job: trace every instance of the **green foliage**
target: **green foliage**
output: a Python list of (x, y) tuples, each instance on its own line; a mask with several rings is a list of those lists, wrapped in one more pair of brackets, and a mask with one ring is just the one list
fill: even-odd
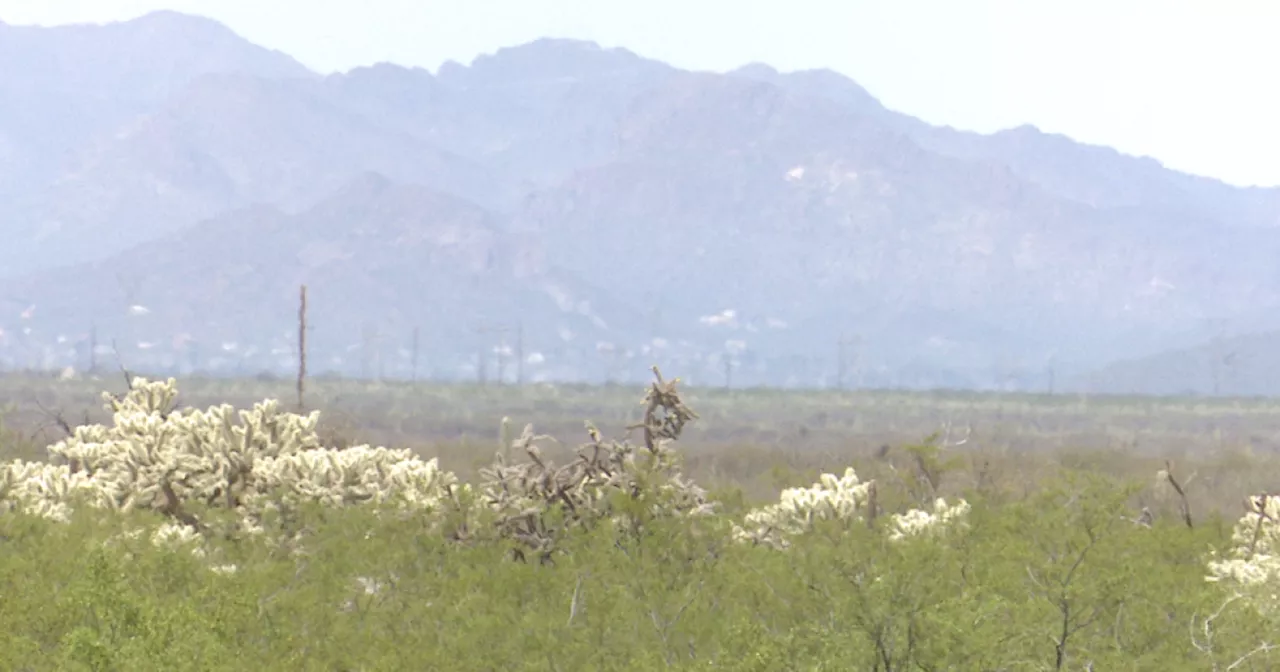
[(905, 446), (901, 450), (908, 458), (911, 468), (911, 477), (902, 477), (902, 482), (910, 500), (920, 505), (928, 504), (940, 495), (944, 478), (950, 472), (957, 470), (963, 463), (963, 458), (958, 455), (946, 455), (940, 442), (941, 436), (936, 433), (927, 437), (923, 442)]
[[(304, 555), (259, 539), (218, 541), (216, 550), (242, 569), (232, 574), (213, 573), (197, 558), (138, 539), (119, 541), (118, 530), (147, 522), (147, 513), (125, 522), (93, 510), (77, 511), (68, 525), (16, 513), (0, 517), (0, 579), (7, 588), (0, 610), (0, 670), (232, 670), (398, 670), (605, 670), (1088, 669), (1222, 669), (1266, 640), (1269, 625), (1235, 602), (1212, 623), (1212, 650), (1204, 651), (1203, 621), (1225, 602), (1221, 589), (1203, 580), (1205, 548), (1225, 542), (1218, 526), (1189, 529), (1174, 519), (1143, 528), (1122, 517), (1131, 487), (1097, 478), (1065, 473), (1057, 485), (1017, 504), (974, 501), (968, 524), (894, 542), (866, 527), (822, 521), (783, 552), (733, 542), (724, 517), (670, 518), (630, 500), (617, 505), (639, 523), (621, 538), (609, 527), (577, 528), (561, 540), (554, 563), (511, 563), (503, 543), (455, 544), (424, 518), (378, 515), (377, 509), (308, 507), (296, 514), (307, 535)], [(1263, 651), (1249, 660), (1263, 666), (1280, 661)]]
[(15, 425), (8, 420), (15, 412), (15, 404), (9, 403), (0, 406), (0, 457), (7, 459), (41, 457), (45, 452), (45, 445), (35, 437), (19, 431)]
[[(25, 670), (761, 670), (822, 670), (1261, 669), (1280, 661), (1267, 645), (1280, 622), (1204, 577), (1210, 552), (1237, 546), (1241, 532), (1228, 521), (1202, 515), (1193, 528), (1171, 515), (1135, 523), (1133, 502), (1150, 483), (1130, 483), (1084, 463), (1042, 478), (1019, 499), (1006, 489), (956, 488), (965, 460), (936, 438), (885, 453), (876, 479), (820, 474), (814, 487), (789, 490), (761, 521), (767, 528), (787, 523), (786, 544), (743, 544), (741, 528), (754, 514), (741, 490), (729, 484), (710, 495), (682, 477), (682, 461), (668, 445), (695, 416), (660, 376), (647, 395), (640, 442), (608, 441), (589, 426), (590, 440), (562, 467), (543, 454), (530, 427), (515, 439), (504, 422), (497, 459), (474, 488), (432, 487), (432, 506), (405, 509), (403, 497), (364, 497), (359, 507), (341, 495), (356, 486), (381, 493), (382, 475), (408, 459), (371, 461), (367, 469), (334, 463), (306, 422), (289, 442), (274, 438), (274, 407), (258, 406), (235, 432), (229, 408), (221, 407), (216, 423), (175, 411), (164, 385), (112, 430), (85, 428), (55, 451), (80, 468), (145, 485), (153, 506), (90, 506), (83, 491), (56, 510), (27, 506), (0, 513), (0, 669)], [(913, 508), (935, 506), (943, 491), (964, 493), (962, 524), (928, 524), (928, 534), (905, 533)], [(27, 483), (29, 500), (49, 501), (50, 485), (71, 475), (24, 463), (7, 484)], [(274, 534), (234, 534), (245, 512), (212, 493), (262, 497), (253, 522)], [(288, 480), (256, 485), (280, 454), (308, 456)], [(181, 420), (198, 429), (177, 436), (225, 435), (225, 439), (164, 444), (147, 428), (176, 427)], [(148, 481), (133, 476), (138, 467), (173, 463), (187, 474), (170, 482), (168, 466)], [(795, 470), (777, 471), (780, 481), (812, 481)], [(279, 492), (330, 492), (336, 495), (281, 498)], [(523, 555), (541, 562), (510, 562), (513, 548)], [(133, 486), (110, 494), (135, 497)], [(111, 405), (120, 417), (128, 400)], [(253, 465), (235, 468), (250, 453)]]

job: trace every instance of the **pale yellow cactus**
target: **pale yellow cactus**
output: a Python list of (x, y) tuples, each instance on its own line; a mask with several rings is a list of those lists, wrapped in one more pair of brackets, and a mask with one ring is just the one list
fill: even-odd
[(393, 501), (416, 510), (436, 509), (457, 482), (453, 474), (440, 469), (436, 460), (423, 461), (409, 451), (359, 446), (342, 450), (324, 449), (316, 433), (319, 412), (302, 415), (282, 411), (275, 400), (264, 401), (245, 411), (222, 405), (204, 409), (176, 409), (177, 389), (174, 379), (161, 382), (135, 378), (130, 391), (121, 398), (104, 395), (112, 424), (77, 427), (71, 436), (49, 447), (50, 464), (13, 462), (0, 469), (0, 502), (7, 506), (65, 521), (75, 495), (94, 506), (124, 511), (136, 509), (155, 510), (190, 524), (190, 516), (182, 514), (193, 503), (231, 509), (241, 514), (243, 531), (257, 531), (262, 514), (281, 503), (317, 502), (334, 505)]
[[(78, 427), (69, 438), (49, 447), (50, 464), (14, 463), (0, 473), (0, 503), (64, 521), (70, 516), (73, 500), (116, 511), (147, 510), (161, 513), (172, 522), (150, 533), (152, 542), (169, 547), (192, 545), (192, 553), (203, 554), (203, 532), (212, 523), (193, 514), (205, 505), (234, 511), (230, 529), (220, 528), (221, 533), (263, 534), (268, 514), (303, 503), (339, 506), (367, 503), (391, 505), (402, 511), (434, 514), (465, 500), (456, 496), (470, 490), (432, 459), (424, 461), (409, 451), (362, 445), (340, 450), (323, 449), (317, 434), (318, 412), (302, 415), (282, 411), (278, 402), (270, 399), (240, 411), (225, 404), (203, 410), (177, 408), (176, 382), (135, 379), (124, 397), (104, 396), (111, 424)], [(557, 468), (541, 457), (531, 427), (518, 440), (506, 440), (494, 466), (484, 471), (478, 501), (495, 515), (495, 533), (543, 554), (549, 553), (564, 527), (548, 525), (548, 512), (563, 507), (569, 515), (563, 525), (574, 526), (624, 518), (612, 505), (612, 497), (621, 492), (644, 504), (656, 515), (706, 515), (715, 508), (702, 489), (682, 478), (670, 444), (696, 415), (682, 404), (675, 391), (676, 381), (665, 381), (655, 369), (656, 381), (645, 395), (644, 444), (605, 440), (590, 426), (591, 442), (581, 447), (579, 459)], [(523, 448), (530, 461), (519, 465), (506, 463), (510, 448)], [(457, 538), (468, 537), (472, 530), (464, 528)]]
[(1245, 505), (1246, 512), (1238, 521), (1233, 531), (1233, 545), (1226, 553), (1213, 555), (1208, 564), (1209, 573), (1205, 580), (1222, 584), (1229, 589), (1248, 598), (1260, 612), (1280, 616), (1280, 495), (1259, 495), (1246, 498)]
[(817, 520), (850, 520), (861, 519), (862, 513), (868, 504), (874, 481), (861, 481), (853, 468), (847, 468), (843, 476), (826, 473), (821, 475), (818, 482), (807, 488), (788, 488), (781, 493), (778, 503), (750, 511), (745, 517), (743, 526), (734, 526), (733, 535), (741, 541), (781, 548), (789, 547), (789, 538), (810, 531)]
[(944, 528), (944, 526), (960, 523), (967, 515), (971, 507), (966, 501), (960, 500), (954, 504), (949, 504), (944, 498), (937, 498), (934, 503), (933, 510), (912, 509), (904, 514), (895, 514), (890, 517), (890, 539), (897, 540), (910, 536), (920, 535)]
[(19, 460), (0, 466), (0, 510), (16, 510), (65, 522), (71, 514), (71, 500), (80, 495), (92, 503), (104, 503), (110, 500), (109, 492), (83, 473), (72, 473), (68, 466), (36, 462), (27, 462)]
[[(742, 526), (734, 525), (733, 536), (741, 542), (784, 548), (790, 547), (790, 538), (810, 532), (815, 523), (822, 520), (863, 521), (870, 506), (875, 486), (874, 481), (861, 481), (853, 468), (847, 468), (842, 476), (826, 473), (821, 475), (818, 482), (807, 488), (790, 488), (782, 492), (778, 503), (750, 511), (745, 517)], [(960, 520), (969, 512), (969, 504), (963, 500), (951, 506), (943, 499), (937, 499), (932, 512), (914, 509), (904, 514), (894, 514), (889, 521), (889, 537), (895, 540), (923, 533)]]

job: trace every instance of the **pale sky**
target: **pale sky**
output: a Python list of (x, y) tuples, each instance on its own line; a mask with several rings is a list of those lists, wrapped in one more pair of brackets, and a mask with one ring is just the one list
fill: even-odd
[(1280, 2), (1256, 0), (655, 0), (624, 3), (610, 0), (87, 0), (0, 0), (0, 20), (15, 24), (54, 24), (128, 19), (159, 8), (213, 17), (255, 42), (287, 53), (324, 73), (384, 61), (435, 69), (447, 58), (467, 63), (476, 55), (546, 36), (584, 38), (692, 69), (725, 70), (756, 60), (784, 70), (827, 67), (852, 77), (888, 106), (934, 123), (987, 132), (1027, 123), (1083, 141), (1157, 158), (1170, 167), (1238, 183), (1280, 186)]

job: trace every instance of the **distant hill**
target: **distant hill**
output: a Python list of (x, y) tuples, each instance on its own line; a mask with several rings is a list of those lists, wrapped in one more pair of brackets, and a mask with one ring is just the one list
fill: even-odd
[[(169, 361), (176, 366), (226, 366), (248, 353), (261, 365), (293, 366), (299, 285), (309, 286), (310, 345), (315, 371), (354, 365), (378, 352), (386, 371), (407, 375), (413, 329), (421, 328), (421, 363), (445, 375), (459, 375), (453, 360), (442, 357), (497, 347), (502, 339), (484, 332), (497, 326), (522, 327), (528, 341), (557, 351), (555, 363), (532, 372), (558, 371), (563, 378), (581, 348), (594, 358), (596, 346), (637, 328), (637, 321), (601, 292), (567, 272), (548, 266), (537, 248), (503, 232), (499, 217), (473, 204), (426, 187), (395, 185), (380, 174), (362, 174), (316, 205), (292, 216), (272, 206), (255, 206), (231, 212), (70, 272), (43, 272), (6, 285), (6, 291), (34, 309), (34, 321), (65, 327), (61, 333), (13, 334), (13, 344), (21, 348), (63, 337), (69, 349), (86, 348), (91, 328), (113, 336), (133, 361), (152, 361), (151, 349), (173, 349)], [(378, 331), (378, 342), (371, 347), (363, 340), (369, 327)], [(505, 336), (506, 346), (515, 347), (516, 333)]]
[(1072, 381), (1071, 386), (1077, 389), (1101, 392), (1131, 394), (1176, 395), (1273, 396), (1280, 395), (1280, 378), (1276, 375), (1280, 368), (1280, 330), (1245, 335), (1216, 338), (1196, 346), (1113, 363)]
[(374, 125), (327, 102), (321, 82), (306, 80), (270, 80), (239, 75), (206, 75), (196, 79), (152, 113), (139, 118), (108, 139), (87, 148), (47, 192), (47, 200), (15, 235), (33, 244), (0, 252), (0, 260), (16, 268), (37, 268), (52, 259), (64, 264), (126, 249), (231, 209), (254, 204), (270, 204), (292, 212), (319, 201), (360, 173), (374, 170), (395, 179), (436, 187), (486, 205), (509, 205), (516, 197), (490, 170), (395, 129)]
[(289, 56), (250, 43), (216, 21), (162, 10), (130, 21), (101, 25), (74, 25), (55, 27), (14, 26), (0, 23), (0, 100), (7, 101), (0, 108), (0, 202), (4, 202), (28, 189), (58, 178), (69, 158), (98, 136), (111, 134), (139, 114), (147, 113), (197, 78), (210, 73), (239, 74), (269, 78), (316, 78), (315, 74)]
[[(620, 122), (619, 160), (579, 173), (559, 187), (535, 195), (520, 222), (542, 233), (550, 250), (586, 261), (595, 273), (615, 276), (622, 298), (641, 304), (662, 293), (681, 296), (686, 317), (726, 308), (813, 324), (808, 348), (826, 344), (834, 333), (872, 330), (899, 317), (892, 343), (881, 343), (880, 354), (894, 360), (931, 355), (937, 367), (960, 360), (956, 351), (1001, 350), (1040, 368), (1037, 358), (1056, 350), (1062, 361), (1083, 360), (1104, 347), (1119, 353), (1145, 350), (1220, 309), (1275, 304), (1278, 298), (1271, 261), (1280, 250), (1269, 231), (1134, 207), (1101, 208), (1074, 201), (1020, 178), (1008, 165), (976, 162), (927, 151), (873, 115), (825, 99), (793, 94), (771, 85), (713, 75), (689, 74), (649, 91)], [(620, 266), (600, 249), (651, 249), (659, 264)], [(955, 348), (929, 352), (927, 342), (954, 342)]]
[[(626, 51), (573, 40), (544, 39), (431, 71), (384, 64), (320, 78), (286, 56), (252, 45), (210, 20), (160, 12), (120, 25), (0, 29), (0, 93), (24, 105), (0, 110), (0, 197), (0, 235), (0, 296), (10, 296), (12, 309), (0, 308), (0, 327), (7, 335), (83, 333), (88, 316), (134, 341), (183, 331), (279, 348), (298, 281), (313, 285), (317, 342), (342, 342), (367, 322), (402, 335), (411, 325), (440, 330), (433, 356), (464, 366), (481, 337), (455, 325), (518, 320), (549, 367), (600, 377), (613, 366), (636, 371), (652, 360), (678, 361), (689, 378), (721, 381), (728, 357), (738, 383), (834, 384), (840, 340), (857, 343), (857, 378), (870, 385), (1042, 387), (1048, 375), (1064, 380), (1108, 364), (1203, 343), (1221, 320), (1257, 331), (1279, 328), (1280, 189), (1242, 189), (1025, 126), (989, 135), (936, 127), (885, 107), (854, 81), (828, 70), (781, 73), (762, 63), (723, 74), (685, 71)], [(119, 269), (152, 279), (133, 283), (166, 291), (148, 298), (147, 329), (121, 317)], [(0, 363), (70, 361), (79, 356), (28, 335), (23, 346), (0, 346)], [(308, 263), (318, 249), (333, 257), (324, 273)]]
[(764, 64), (750, 64), (730, 74), (770, 83), (795, 94), (827, 98), (853, 111), (874, 115), (925, 149), (957, 158), (1002, 164), (1023, 179), (1064, 198), (1100, 208), (1141, 208), (1180, 213), (1239, 226), (1270, 228), (1280, 226), (1280, 188), (1237, 188), (1217, 180), (1168, 169), (1152, 158), (1124, 155), (1113, 148), (1079, 143), (1063, 135), (1043, 133), (1029, 124), (988, 135), (929, 125), (911, 116), (886, 109), (857, 83), (828, 69), (781, 73)]

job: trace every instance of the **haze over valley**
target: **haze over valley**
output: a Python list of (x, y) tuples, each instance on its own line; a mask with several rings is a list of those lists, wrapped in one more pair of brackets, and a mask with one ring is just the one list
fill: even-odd
[(256, 45), (210, 19), (165, 11), (110, 25), (0, 28), (0, 325), (0, 364), (9, 369), (113, 366), (116, 353), (134, 369), (176, 373), (285, 374), (295, 367), (299, 285), (309, 287), (311, 371), (402, 378), (639, 382), (655, 362), (698, 385), (843, 386), (1171, 393), (1276, 394), (1280, 384), (1240, 372), (1280, 343), (1280, 188), (1241, 188), (1024, 125), (988, 135), (935, 126), (884, 106), (858, 83), (831, 70), (783, 72), (758, 62), (724, 73), (686, 71), (630, 51), (578, 40), (542, 39), (430, 71), (387, 63), (322, 76), (285, 54)]

